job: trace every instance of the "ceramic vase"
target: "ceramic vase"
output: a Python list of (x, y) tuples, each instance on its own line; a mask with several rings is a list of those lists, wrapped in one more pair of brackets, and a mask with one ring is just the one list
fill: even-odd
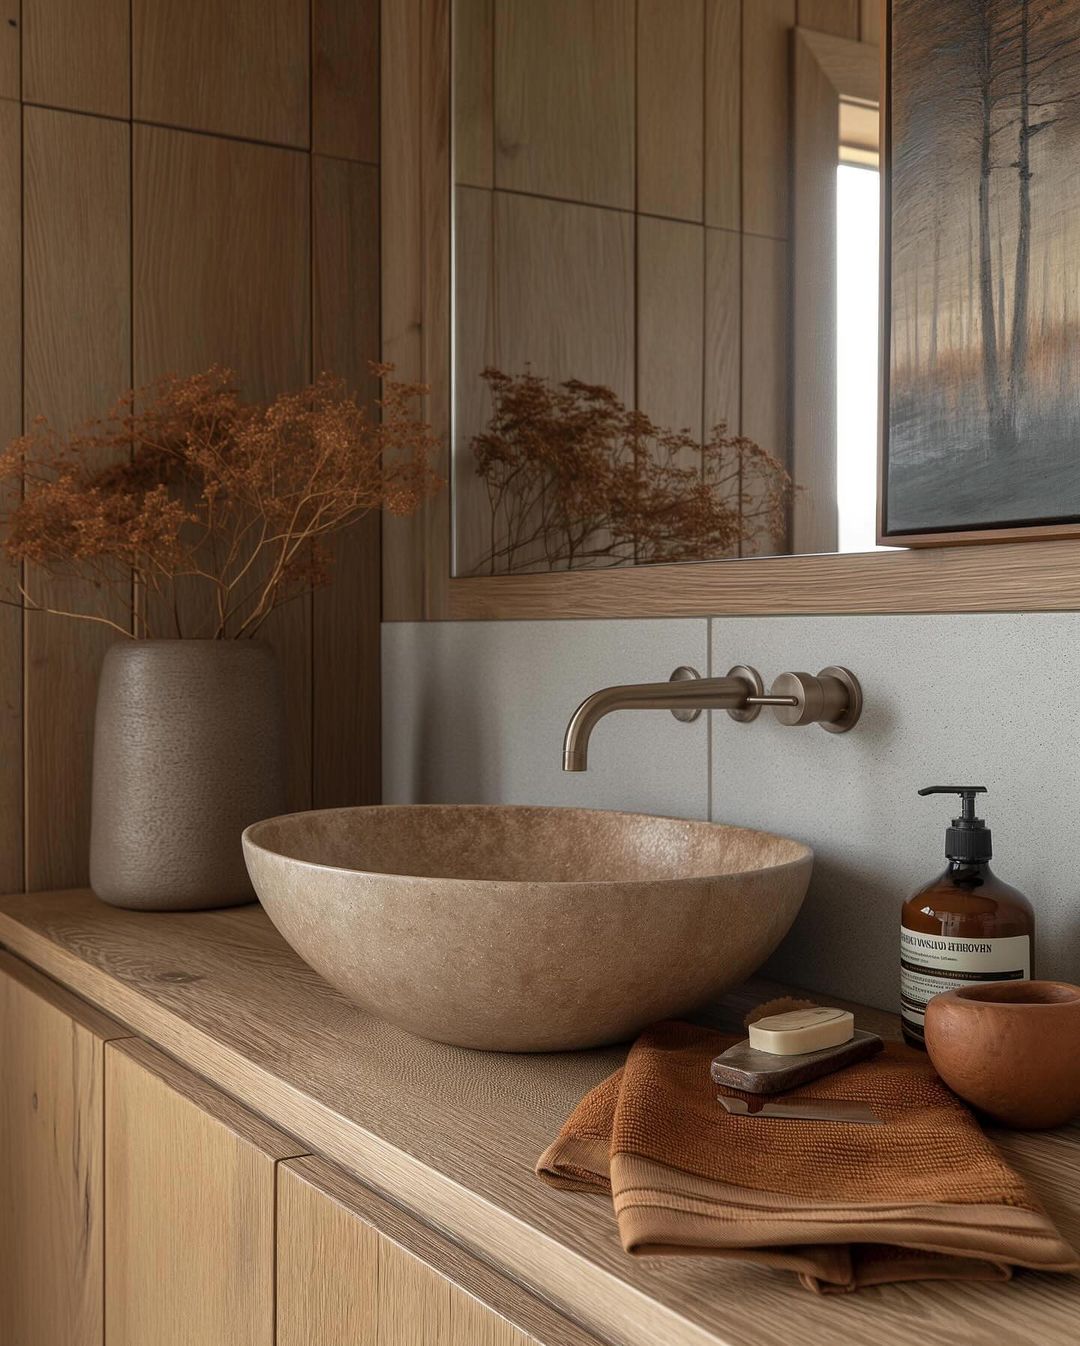
[(100, 676), (95, 724), (90, 867), (91, 886), (101, 900), (122, 907), (166, 912), (241, 905), (255, 900), (242, 854), (241, 833), (248, 824), (286, 811), (285, 713), (280, 670), (270, 647), (251, 641), (162, 640), (121, 642), (108, 649)]

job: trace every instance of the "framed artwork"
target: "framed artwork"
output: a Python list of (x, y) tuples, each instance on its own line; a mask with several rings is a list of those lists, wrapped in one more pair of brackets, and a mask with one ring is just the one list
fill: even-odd
[(880, 541), (913, 544), (1080, 534), (1080, 0), (890, 0), (887, 28), (885, 112), (884, 291)]

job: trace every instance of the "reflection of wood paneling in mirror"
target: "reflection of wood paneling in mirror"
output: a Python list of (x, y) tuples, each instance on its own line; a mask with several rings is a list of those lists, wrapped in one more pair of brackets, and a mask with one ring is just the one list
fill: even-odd
[(742, 154), (741, 118), (742, 72), (741, 64), (742, 0), (706, 0), (704, 41), (705, 55), (704, 213), (706, 225), (736, 230), (742, 228), (741, 172)]
[(495, 175), (496, 187), (569, 200), (632, 209), (635, 201), (634, 163), (635, 7), (633, 0), (543, 0), (494, 0)]
[(702, 44), (705, 0), (637, 0), (637, 211), (698, 222), (703, 218), (704, 66)]
[[(491, 549), (486, 487), (476, 476), (471, 441), (490, 419), (491, 402), (477, 375), (488, 362), (507, 372), (601, 381), (664, 429), (686, 429), (704, 439), (718, 422), (754, 440), (787, 467), (792, 463), (790, 390), (791, 276), (791, 49), (796, 20), (855, 35), (867, 20), (855, 0), (637, 0), (635, 32), (625, 19), (634, 4), (575, 5), (566, 0), (454, 0), (454, 102), (456, 213), (455, 525), (458, 575), (468, 575)], [(790, 538), (766, 536), (741, 548), (748, 555), (788, 546)], [(597, 201), (634, 213), (588, 210)], [(495, 196), (470, 190), (496, 184)]]
[(455, 195), (455, 260), (458, 298), (455, 307), (455, 391), (454, 422), (455, 450), (453, 455), (454, 541), (457, 574), (470, 575), (495, 548), (491, 532), (491, 512), (485, 485), (477, 474), (472, 442), (489, 421), (493, 403), (481, 373), (495, 362), (493, 192), (460, 186)]
[(801, 26), (856, 40), (860, 37), (860, 0), (798, 0), (797, 22)]
[(790, 108), (789, 81), (790, 31), (795, 22), (795, 0), (745, 0), (742, 23), (742, 208), (742, 228), (748, 232), (776, 238), (787, 238), (790, 212), (789, 161)]
[(706, 434), (721, 421), (725, 423), (730, 431), (742, 430), (741, 391), (742, 339), (741, 299), (742, 276), (740, 235), (727, 230), (707, 229), (705, 241), (706, 255), (704, 374), (704, 430)]
[[(742, 241), (742, 432), (788, 467), (789, 463), (790, 269), (788, 244), (781, 240), (744, 234)], [(780, 535), (771, 539), (763, 537), (743, 547), (743, 555), (760, 555), (788, 551), (789, 539)]]
[(689, 430), (699, 441), (702, 433), (705, 266), (703, 226), (642, 216), (638, 218), (637, 275), (637, 404), (658, 426)]
[(530, 364), (535, 373), (557, 380), (573, 378), (606, 385), (630, 405), (634, 395), (634, 218), (623, 212), (500, 192), (494, 198), (495, 362), (508, 373), (520, 373)]
[(453, 68), (454, 183), (489, 188), (494, 186), (493, 36), (494, 0), (455, 0), (453, 19)]
[(882, 36), (883, 12), (885, 0), (860, 0), (860, 38), (865, 44), (880, 45)]
[(705, 287), (703, 381), (703, 433), (707, 437), (722, 422), (730, 433), (742, 433), (742, 326), (741, 303), (742, 275), (740, 233), (712, 228), (705, 230)]
[(634, 217), (625, 212), (498, 192), (494, 204), (494, 364), (509, 374), (530, 371), (556, 382), (572, 378), (609, 387), (627, 405), (633, 405), (635, 333)]
[[(21, 116), (18, 104), (0, 99), (0, 181), (16, 186), (0, 195), (0, 444), (5, 445), (22, 430), (22, 283)], [(0, 561), (0, 799), (0, 886), (4, 892), (15, 892), (23, 888), (22, 689), (22, 615), (17, 606), (19, 573)]]

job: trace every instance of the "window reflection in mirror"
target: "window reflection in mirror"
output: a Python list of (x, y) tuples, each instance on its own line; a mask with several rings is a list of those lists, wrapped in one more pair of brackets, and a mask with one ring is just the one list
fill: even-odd
[[(794, 443), (792, 338), (796, 307), (790, 118), (793, 31), (777, 31), (750, 46), (736, 6), (642, 3), (638, 0), (453, 0), (453, 505), (455, 574), (462, 576), (759, 556), (793, 551), (803, 465), (820, 492), (813, 455), (826, 465), (838, 549), (867, 550), (874, 545), (877, 455), (877, 110), (864, 100), (841, 106), (837, 154), (820, 169), (835, 178), (835, 216), (822, 226), (836, 233), (837, 301), (810, 315), (816, 339), (836, 351), (836, 407), (829, 411), (829, 444)], [(876, 72), (877, 49), (851, 39), (850, 54)]]
[(841, 103), (836, 221), (837, 249), (836, 480), (838, 552), (863, 552), (877, 549), (877, 453), (868, 450), (877, 443), (879, 409), (880, 341), (879, 321), (880, 191), (878, 109), (846, 101)]

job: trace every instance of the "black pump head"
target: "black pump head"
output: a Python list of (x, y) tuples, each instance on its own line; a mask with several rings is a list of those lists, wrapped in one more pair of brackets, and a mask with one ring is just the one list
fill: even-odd
[(920, 789), (918, 793), (922, 796), (937, 794), (958, 794), (962, 800), (962, 817), (952, 819), (952, 826), (946, 830), (946, 855), (948, 859), (963, 862), (986, 862), (992, 857), (992, 836), (984, 821), (975, 815), (975, 795), (987, 793), (986, 786), (934, 786)]

